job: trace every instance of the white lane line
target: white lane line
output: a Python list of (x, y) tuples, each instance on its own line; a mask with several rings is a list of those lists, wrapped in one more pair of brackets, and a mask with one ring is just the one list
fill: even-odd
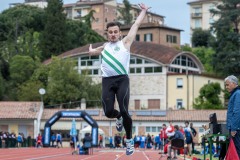
[(117, 156), (115, 160), (117, 160), (123, 156), (125, 154), (123, 153), (119, 156), (120, 155), (115, 155)]
[(145, 151), (142, 151), (143, 154), (146, 159), (149, 160), (149, 159), (145, 153)]

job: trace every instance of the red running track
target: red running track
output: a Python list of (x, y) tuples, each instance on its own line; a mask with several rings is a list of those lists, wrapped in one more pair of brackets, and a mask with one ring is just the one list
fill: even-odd
[[(123, 149), (93, 149), (93, 154), (91, 155), (72, 155), (72, 151), (68, 148), (16, 148), (13, 148), (9, 149), (0, 149), (0, 160), (158, 160), (162, 156), (161, 155), (157, 153), (160, 151), (150, 150), (141, 150), (137, 149), (134, 154), (130, 156), (126, 156), (125, 154), (125, 150)], [(162, 160), (166, 160), (166, 156), (165, 156), (160, 159)], [(180, 157), (179, 160), (181, 159)]]

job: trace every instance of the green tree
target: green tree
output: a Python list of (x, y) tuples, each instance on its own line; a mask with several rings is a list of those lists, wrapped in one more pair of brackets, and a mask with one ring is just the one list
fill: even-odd
[(1, 55), (0, 57), (0, 73), (3, 79), (4, 78), (6, 80), (10, 79), (9, 78), (9, 73), (10, 75), (9, 70), (9, 63), (6, 61), (5, 60)]
[[(44, 26), (44, 10), (40, 8), (27, 5), (19, 5), (3, 11), (0, 15), (0, 54), (6, 61), (10, 61), (11, 57), (12, 57), (17, 54), (24, 54), (20, 51), (23, 51), (23, 44), (25, 45), (30, 41), (25, 41), (29, 36), (35, 34), (34, 32), (39, 32), (43, 30)], [(29, 44), (30, 51), (33, 47), (31, 49), (32, 44), (36, 42), (35, 39), (31, 39), (34, 41)], [(31, 55), (35, 53), (33, 49), (31, 53)], [(20, 39), (25, 40), (23, 41), (19, 41)]]
[(1, 74), (0, 72), (0, 100), (2, 100), (4, 95), (5, 87), (4, 83), (4, 79)]
[(181, 45), (181, 50), (184, 51), (192, 52), (192, 48), (188, 45), (186, 44), (182, 46)]
[(200, 27), (199, 29), (195, 29), (193, 32), (192, 37), (192, 43), (193, 47), (206, 47), (210, 46), (210, 44), (213, 38), (213, 36), (212, 36), (210, 31), (208, 30), (202, 30)]
[(213, 47), (216, 52), (213, 57), (213, 66), (215, 71), (220, 74), (225, 76), (231, 74), (239, 75), (240, 73), (240, 62), (239, 64), (240, 58), (240, 38), (239, 29), (238, 27), (240, 23), (240, 17), (239, 0), (222, 0), (223, 3), (217, 6), (217, 9), (215, 9), (211, 10), (212, 13), (220, 17), (212, 26), (216, 34), (216, 40), (213, 46)]
[(39, 32), (43, 30), (45, 22), (44, 21), (44, 10), (38, 7), (27, 5), (17, 5), (17, 6), (9, 8), (9, 9), (3, 11), (0, 15), (0, 42), (8, 40), (12, 40), (16, 41), (18, 37), (26, 33), (27, 31), (32, 30)]
[(48, 65), (42, 64), (36, 69), (35, 69), (33, 74), (30, 80), (33, 81), (39, 81), (43, 84), (43, 88), (47, 88), (46, 87), (48, 84), (49, 66)]
[(66, 41), (68, 41), (66, 34), (67, 29), (66, 28), (66, 16), (63, 12), (63, 1), (61, 0), (50, 0), (46, 9), (45, 16), (46, 14), (46, 21), (41, 42), (42, 42), (41, 47), (42, 47), (43, 55), (44, 59), (50, 58), (53, 55), (58, 55), (64, 51), (66, 50)]
[(9, 67), (10, 75), (10, 79), (7, 83), (5, 95), (6, 95), (7, 99), (12, 100), (17, 100), (17, 95), (20, 84), (21, 85), (25, 82), (29, 80), (37, 66), (35, 62), (31, 57), (27, 56), (25, 56), (17, 55), (13, 57), (10, 62), (10, 69)]
[(88, 14), (81, 18), (82, 22), (84, 22), (85, 23), (87, 27), (92, 28), (91, 24), (93, 20), (94, 21), (95, 20), (94, 13), (96, 13), (96, 11), (95, 10), (91, 10)]
[(10, 75), (11, 81), (13, 81), (16, 87), (23, 83), (30, 79), (34, 71), (37, 67), (36, 63), (35, 62), (31, 57), (27, 56), (26, 56), (17, 55), (13, 57), (10, 62)]
[[(75, 65), (75, 61), (69, 60), (71, 59), (66, 59), (62, 60), (54, 57), (52, 63), (48, 66), (50, 67), (49, 72), (49, 80), (47, 88), (47, 94), (48, 100), (50, 104), (62, 104), (68, 102), (78, 101), (82, 99), (83, 98), (89, 99), (92, 97), (91, 94), (95, 96), (99, 92), (92, 89), (91, 88), (95, 86), (90, 77), (82, 74), (81, 75), (74, 69)], [(91, 93), (88, 91), (92, 91)], [(97, 96), (100, 97), (100, 95)]]
[(196, 55), (204, 66), (205, 72), (212, 73), (213, 73), (212, 61), (212, 57), (215, 52), (212, 48), (200, 47), (196, 47), (198, 48), (193, 48), (192, 52), (193, 52), (194, 55)]
[(200, 90), (200, 94), (195, 100), (194, 108), (199, 109), (222, 109), (223, 107), (221, 101), (219, 97), (221, 93), (221, 88), (220, 84), (216, 82), (217, 83), (213, 83), (205, 84)]
[(42, 86), (44, 86), (40, 81), (36, 81), (30, 80), (24, 83), (19, 87), (18, 93), (17, 97), (18, 95), (18, 100), (23, 101), (40, 101), (41, 99), (41, 95), (40, 97), (39, 90), (41, 88), (45, 88)]
[(130, 11), (131, 11), (131, 5), (128, 0), (123, 0), (124, 7), (123, 8), (119, 8), (118, 11), (120, 12), (121, 16), (117, 18), (120, 20), (125, 22), (123, 23), (126, 25), (133, 23), (132, 22), (133, 17), (132, 15)]
[(64, 43), (66, 43), (68, 51), (70, 49), (71, 49), (91, 43), (101, 42), (106, 41), (104, 38), (90, 28), (86, 23), (79, 21), (67, 20), (67, 27), (68, 29), (66, 35), (67, 33), (67, 37), (68, 41)]
[(40, 88), (46, 88), (48, 83), (48, 80), (49, 68), (47, 65), (41, 64), (38, 68), (34, 70), (34, 72), (29, 80), (20, 85), (19, 88), (17, 98), (18, 96), (18, 100), (25, 101), (39, 101), (41, 97), (40, 98), (39, 92), (38, 92)]

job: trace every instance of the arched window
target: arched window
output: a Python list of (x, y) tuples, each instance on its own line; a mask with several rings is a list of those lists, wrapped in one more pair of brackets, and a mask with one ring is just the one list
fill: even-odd
[(168, 69), (169, 72), (182, 73), (191, 73), (195, 72), (198, 73), (200, 71), (198, 67), (194, 61), (189, 57), (185, 55), (181, 55), (177, 57), (172, 63)]

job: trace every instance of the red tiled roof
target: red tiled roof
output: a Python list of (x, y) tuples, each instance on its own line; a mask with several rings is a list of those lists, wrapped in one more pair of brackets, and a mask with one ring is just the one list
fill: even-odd
[[(175, 28), (164, 25), (160, 25), (157, 23), (152, 23), (148, 22), (150, 23), (142, 23), (139, 28), (140, 29), (151, 28), (149, 29), (156, 28), (161, 28), (170, 30), (179, 31), (184, 31), (181, 29)], [(130, 29), (132, 25), (125, 25), (120, 27), (122, 31), (123, 30), (129, 30)]]
[[(135, 111), (129, 111), (133, 113), (132, 118), (135, 121), (161, 121), (166, 122), (170, 121), (177, 122), (191, 121), (198, 122), (204, 122), (209, 121), (209, 115), (213, 113), (216, 113), (217, 117), (217, 120), (220, 122), (225, 122), (226, 120), (226, 110), (168, 110), (166, 116), (137, 116)], [(44, 109), (43, 115), (42, 116), (42, 120), (47, 120), (51, 118), (56, 112), (61, 111), (61, 109)], [(94, 120), (99, 121), (106, 121), (113, 120), (115, 119), (110, 119), (105, 116), (104, 115), (102, 110), (98, 110), (100, 114), (98, 115), (100, 116), (91, 116)]]
[[(155, 60), (163, 64), (168, 64), (181, 52), (174, 48), (165, 46), (160, 44), (149, 43), (145, 42), (140, 42), (134, 41), (131, 47), (131, 52), (132, 54), (137, 56), (138, 55)], [(79, 55), (88, 54), (88, 51), (89, 45), (84, 45), (86, 46), (81, 47), (65, 52), (62, 54), (57, 57), (61, 57), (60, 58), (74, 57)], [(93, 48), (95, 48), (100, 46), (104, 44), (104, 42), (99, 42), (101, 43), (97, 43), (93, 44)], [(43, 62), (45, 63), (43, 64), (47, 64), (51, 63), (51, 59), (49, 59)]]
[(38, 116), (40, 108), (41, 102), (0, 102), (0, 119), (36, 119)]

